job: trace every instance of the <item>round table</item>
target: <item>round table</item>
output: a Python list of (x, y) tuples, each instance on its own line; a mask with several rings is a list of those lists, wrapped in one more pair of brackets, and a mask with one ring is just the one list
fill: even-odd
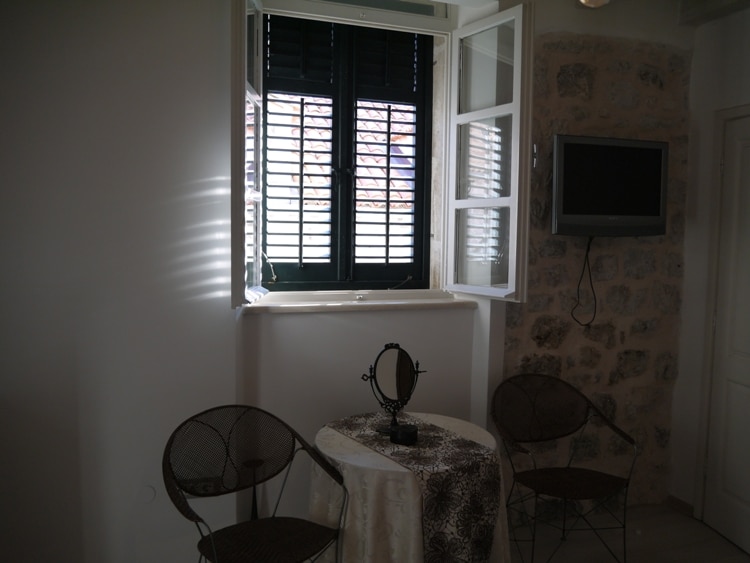
[[(417, 478), (411, 470), (386, 456), (326, 425), (315, 436), (315, 445), (342, 473), (349, 496), (343, 532), (339, 540), (343, 563), (421, 562), (424, 558), (422, 516), (422, 492)], [(324, 473), (313, 467), (310, 506), (311, 517), (322, 523), (335, 524), (340, 504), (340, 489), (336, 489)], [(495, 439), (489, 432), (467, 421), (437, 414), (409, 413), (411, 417), (445, 429), (493, 450), (497, 448)], [(491, 562), (510, 562), (504, 495), (501, 478), (501, 489), (497, 522), (494, 530)], [(333, 549), (327, 558), (322, 560), (334, 561)]]

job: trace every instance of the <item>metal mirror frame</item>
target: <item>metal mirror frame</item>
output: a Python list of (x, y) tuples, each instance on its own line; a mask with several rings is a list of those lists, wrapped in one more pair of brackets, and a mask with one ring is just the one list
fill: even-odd
[[(398, 412), (404, 408), (410, 399), (416, 386), (419, 374), (425, 372), (419, 369), (419, 362), (414, 362), (408, 353), (397, 343), (387, 343), (376, 358), (374, 364), (370, 365), (369, 374), (363, 374), (362, 379), (369, 382), (374, 395), (383, 409), (392, 416), (391, 428), (399, 426), (396, 416)], [(388, 396), (384, 393), (381, 385), (378, 381), (378, 364), (385, 354), (393, 350), (397, 351), (396, 371), (395, 375), (396, 383), (396, 398)], [(406, 379), (407, 375), (411, 379)]]

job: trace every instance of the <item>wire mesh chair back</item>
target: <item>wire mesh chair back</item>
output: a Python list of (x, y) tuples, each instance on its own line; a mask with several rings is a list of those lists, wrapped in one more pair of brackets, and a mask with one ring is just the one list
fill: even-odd
[(558, 439), (574, 433), (586, 423), (592, 406), (588, 398), (568, 383), (558, 378), (539, 374), (519, 374), (504, 381), (498, 386), (493, 397), (492, 414), (495, 424), (503, 438), (514, 443), (523, 442), (537, 442)]
[(277, 475), (287, 467), (294, 457), (296, 444), (295, 432), (282, 421), (270, 413), (253, 407), (238, 405), (230, 405), (213, 408), (193, 416), (181, 424), (172, 434), (165, 449), (164, 462), (165, 482), (173, 502), (184, 515), (195, 521), (197, 516), (177, 489), (194, 497), (210, 497), (233, 493), (255, 486)]

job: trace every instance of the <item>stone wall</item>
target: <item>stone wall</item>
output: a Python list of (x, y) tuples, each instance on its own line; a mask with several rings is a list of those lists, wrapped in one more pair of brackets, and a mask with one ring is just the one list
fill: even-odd
[[(658, 502), (667, 497), (671, 392), (677, 374), (678, 336), (680, 321), (688, 124), (689, 53), (668, 46), (618, 38), (556, 33), (539, 36), (535, 42), (533, 133), (539, 156), (533, 175), (530, 208), (529, 288), (527, 303), (508, 305), (505, 367), (506, 376), (525, 371), (553, 374), (569, 381), (591, 397), (625, 429), (635, 437), (640, 449), (629, 499), (631, 503)], [(669, 141), (668, 223), (666, 236), (594, 238), (589, 252), (594, 293), (588, 286), (588, 272), (581, 283), (580, 305), (573, 316), (588, 238), (551, 234), (552, 138), (557, 133)]]

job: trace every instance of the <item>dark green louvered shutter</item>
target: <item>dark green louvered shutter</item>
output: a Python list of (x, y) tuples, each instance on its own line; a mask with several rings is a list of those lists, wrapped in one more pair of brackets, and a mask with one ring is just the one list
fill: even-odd
[(264, 71), (265, 147), (264, 250), (267, 258), (264, 279), (270, 289), (347, 288), (389, 288), (409, 278), (408, 287), (427, 287), (428, 187), (429, 101), (431, 90), (431, 39), (412, 34), (273, 16), (266, 19), (266, 55)]

